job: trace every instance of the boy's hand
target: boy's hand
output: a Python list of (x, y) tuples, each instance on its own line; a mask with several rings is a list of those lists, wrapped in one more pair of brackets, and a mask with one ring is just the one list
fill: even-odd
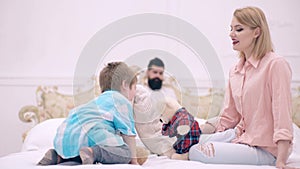
[(137, 165), (139, 165), (138, 161), (137, 163), (137, 158), (132, 158), (130, 162), (130, 164)]

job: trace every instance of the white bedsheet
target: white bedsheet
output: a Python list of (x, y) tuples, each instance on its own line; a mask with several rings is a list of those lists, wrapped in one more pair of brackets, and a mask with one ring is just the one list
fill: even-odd
[[(150, 155), (148, 159), (142, 166), (125, 164), (109, 165), (81, 165), (69, 166), (63, 165), (41, 166), (37, 166), (36, 164), (43, 156), (46, 151), (46, 149), (43, 150), (25, 151), (8, 155), (0, 158), (0, 169), (39, 169), (43, 168), (46, 169), (50, 168), (59, 169), (76, 169), (80, 168), (97, 169), (132, 169), (136, 168), (157, 169), (166, 169), (170, 168), (175, 169), (186, 169), (184, 168), (193, 169), (193, 168), (200, 169), (222, 169), (226, 168), (235, 169), (267, 169), (276, 168), (273, 166), (264, 166), (242, 165), (222, 165), (206, 164), (198, 162), (190, 161), (173, 160), (169, 159), (164, 156), (159, 157), (155, 155)], [(294, 125), (294, 144), (293, 151), (291, 155), (288, 160), (288, 165), (291, 166), (296, 167), (300, 169), (300, 129)]]
[[(41, 159), (43, 155), (46, 150), (42, 151), (30, 151), (11, 154), (4, 157), (0, 158), (0, 169), (38, 169), (42, 168), (49, 169), (47, 168), (60, 169), (76, 169), (80, 168), (99, 169), (132, 169), (137, 168), (160, 169), (166, 169), (170, 168), (175, 169), (182, 169), (186, 168), (191, 169), (195, 168), (200, 169), (208, 169), (206, 168), (215, 169), (222, 169), (226, 168), (235, 169), (259, 169), (257, 168), (264, 169), (274, 169), (274, 166), (264, 166), (242, 165), (223, 165), (205, 164), (198, 162), (191, 161), (171, 160), (164, 156), (159, 157), (155, 155), (150, 155), (146, 163), (145, 162), (142, 166), (125, 164), (107, 165), (98, 164), (94, 165), (81, 165), (69, 166), (63, 165), (41, 166), (37, 166), (36, 163)], [(289, 159), (289, 166), (300, 167), (300, 155), (292, 154)]]
[[(36, 164), (43, 155), (45, 151), (30, 151), (26, 152), (22, 152), (13, 154), (0, 158), (0, 169), (38, 169), (42, 168), (46, 169), (50, 168), (57, 169), (76, 169), (80, 168), (99, 169), (132, 169), (137, 168), (160, 169), (166, 169), (170, 168), (175, 169), (182, 169), (187, 168), (191, 169), (195, 168), (200, 169), (208, 169), (206, 168), (215, 169), (222, 169), (226, 168), (235, 169), (274, 169), (274, 166), (264, 166), (242, 165), (224, 165), (204, 164), (199, 162), (189, 161), (172, 160), (165, 157), (166, 156), (158, 157), (155, 155), (150, 155), (146, 163), (145, 162), (142, 166), (125, 164), (105, 165), (100, 164), (92, 165), (81, 165), (69, 166), (63, 165), (41, 166), (37, 166)], [(300, 167), (300, 158), (298, 155), (298, 159), (294, 158), (290, 165), (296, 167)]]

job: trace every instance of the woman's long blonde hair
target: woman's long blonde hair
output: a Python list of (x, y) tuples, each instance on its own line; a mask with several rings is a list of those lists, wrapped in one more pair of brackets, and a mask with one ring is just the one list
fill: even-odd
[[(236, 9), (233, 15), (241, 24), (248, 26), (252, 29), (259, 28), (260, 28), (260, 35), (256, 38), (253, 50), (253, 57), (258, 60), (265, 56), (266, 53), (269, 52), (274, 51), (272, 43), (269, 29), (267, 21), (265, 16), (262, 10), (256, 7), (246, 7), (244, 8)], [(245, 57), (245, 53), (240, 51), (239, 56), (241, 57)]]

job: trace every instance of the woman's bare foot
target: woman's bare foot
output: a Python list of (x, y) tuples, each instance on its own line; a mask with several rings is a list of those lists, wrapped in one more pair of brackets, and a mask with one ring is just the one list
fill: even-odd
[(180, 154), (174, 153), (171, 157), (171, 159), (184, 160), (188, 160), (188, 153)]

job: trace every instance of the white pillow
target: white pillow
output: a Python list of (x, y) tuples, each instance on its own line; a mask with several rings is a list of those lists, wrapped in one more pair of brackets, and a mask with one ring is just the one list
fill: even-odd
[(57, 129), (60, 124), (66, 119), (64, 118), (56, 118), (52, 119), (49, 119), (38, 124), (31, 129), (28, 133), (25, 139), (22, 147), (22, 151), (30, 151), (35, 150), (48, 149), (53, 147), (53, 141), (56, 134)]

